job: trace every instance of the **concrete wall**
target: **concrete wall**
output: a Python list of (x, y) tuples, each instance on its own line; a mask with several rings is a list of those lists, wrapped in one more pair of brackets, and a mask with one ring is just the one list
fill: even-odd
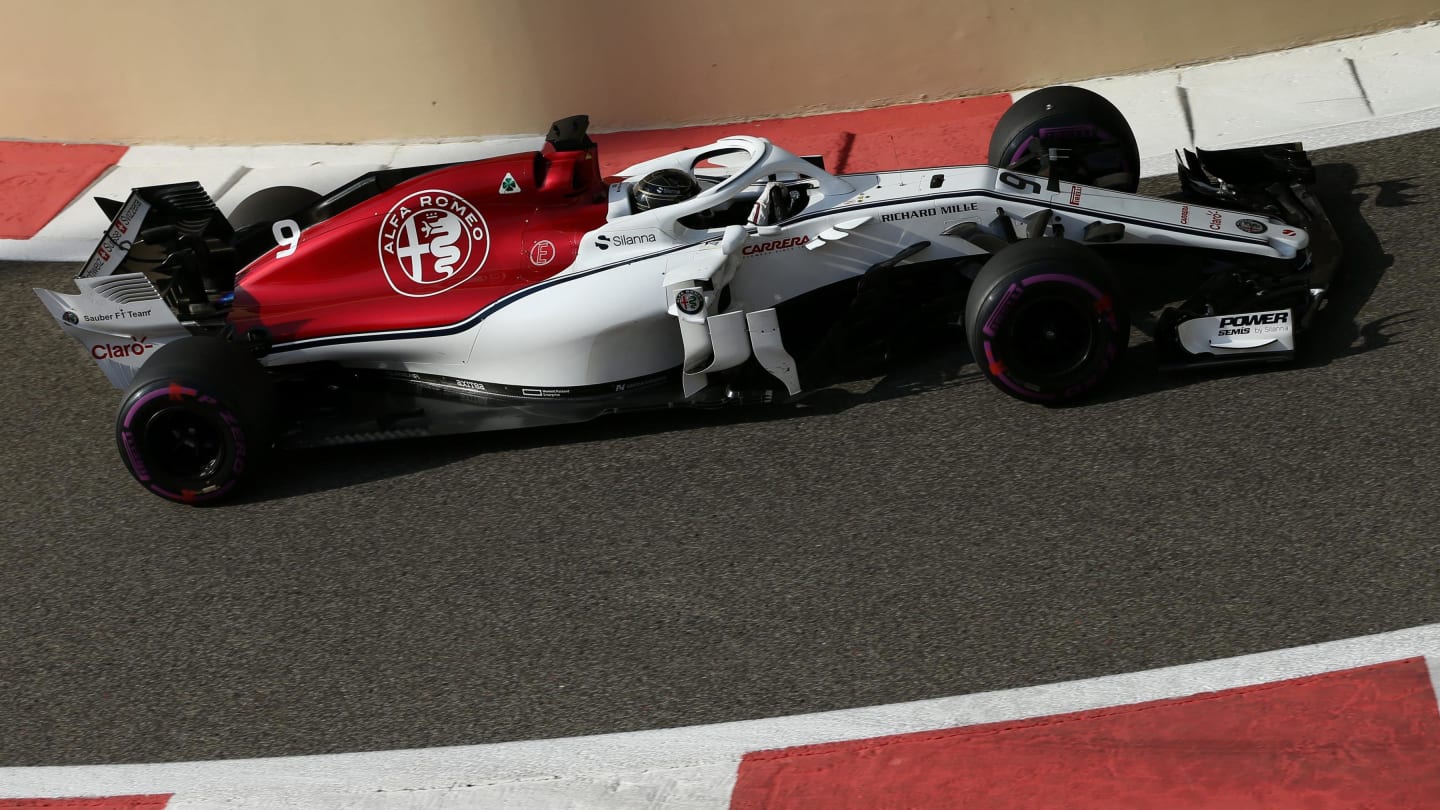
[(0, 138), (146, 143), (345, 142), (539, 132), (560, 116), (586, 111), (597, 131), (723, 121), (972, 95), (1260, 52), (1440, 18), (1437, 0), (1169, 0), (712, 0), (16, 0), (6, 3), (0, 29)]

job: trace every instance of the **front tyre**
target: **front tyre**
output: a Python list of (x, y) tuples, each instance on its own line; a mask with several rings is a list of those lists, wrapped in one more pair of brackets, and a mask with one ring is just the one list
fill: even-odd
[(274, 401), (270, 380), (260, 365), (243, 346), (208, 337), (188, 337), (162, 347), (140, 370), (122, 401), (117, 415), (116, 430), (120, 456), (133, 477), (151, 492), (172, 501), (194, 505), (213, 503), (230, 496), (254, 475), (273, 443)]
[(977, 276), (967, 299), (965, 326), (969, 345), (982, 374), (1005, 393), (1024, 401), (1058, 405), (1077, 400), (1099, 387), (1111, 373), (1128, 344), (1129, 323), (1113, 274), (1097, 254), (1082, 246), (1056, 237), (1023, 240), (998, 251)]

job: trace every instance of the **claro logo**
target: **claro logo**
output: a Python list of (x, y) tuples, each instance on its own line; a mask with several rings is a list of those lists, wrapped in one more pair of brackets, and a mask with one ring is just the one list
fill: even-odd
[(91, 348), (91, 355), (95, 360), (119, 359), (142, 356), (148, 351), (152, 351), (157, 347), (142, 336), (127, 344), (97, 344)]

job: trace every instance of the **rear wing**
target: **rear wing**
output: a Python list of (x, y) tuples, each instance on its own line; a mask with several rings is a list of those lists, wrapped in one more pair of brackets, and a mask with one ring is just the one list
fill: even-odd
[(188, 319), (213, 315), (212, 297), (234, 288), (233, 229), (198, 182), (135, 188), (125, 202), (100, 198), (96, 200), (110, 220), (98, 244), (75, 278), (78, 295), (36, 288), (34, 292), (65, 333), (80, 342), (114, 386), (124, 389), (144, 362), (160, 346), (191, 334), (178, 312)]
[(178, 247), (191, 246), (211, 238), (227, 243), (235, 232), (200, 183), (192, 181), (133, 189), (125, 203), (98, 197), (96, 202), (111, 220), (95, 249), (76, 278), (93, 278), (145, 270), (161, 270), (167, 259)]

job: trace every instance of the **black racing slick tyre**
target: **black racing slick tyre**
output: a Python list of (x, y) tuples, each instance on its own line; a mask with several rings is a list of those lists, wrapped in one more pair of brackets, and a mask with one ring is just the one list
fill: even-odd
[(999, 389), (1020, 400), (1051, 405), (1064, 404), (1086, 396), (1107, 380), (1128, 344), (1129, 330), (1128, 318), (1114, 276), (1102, 259), (1087, 247), (1053, 236), (1019, 241), (998, 251), (979, 273), (968, 295), (965, 316), (966, 336), (981, 373)]
[(237, 230), (257, 224), (267, 224), (285, 217), (291, 216), (323, 199), (320, 194), (311, 190), (292, 186), (278, 186), (263, 189), (253, 193), (240, 202), (227, 218), (233, 228)]
[[(1085, 89), (1071, 86), (1053, 86), (1025, 95), (1003, 114), (992, 133), (988, 155), (988, 165), (1034, 175), (1057, 176), (1059, 180), (1129, 192), (1137, 191), (1140, 174), (1138, 148), (1132, 129), (1120, 111), (1104, 97)], [(1051, 162), (1051, 149), (1060, 159)]]
[(119, 406), (116, 427), (120, 456), (133, 477), (152, 493), (173, 501), (192, 505), (213, 504), (233, 494), (256, 475), (273, 443), (275, 419), (275, 400), (272, 380), (245, 346), (211, 337), (191, 336), (163, 346), (140, 369)]

